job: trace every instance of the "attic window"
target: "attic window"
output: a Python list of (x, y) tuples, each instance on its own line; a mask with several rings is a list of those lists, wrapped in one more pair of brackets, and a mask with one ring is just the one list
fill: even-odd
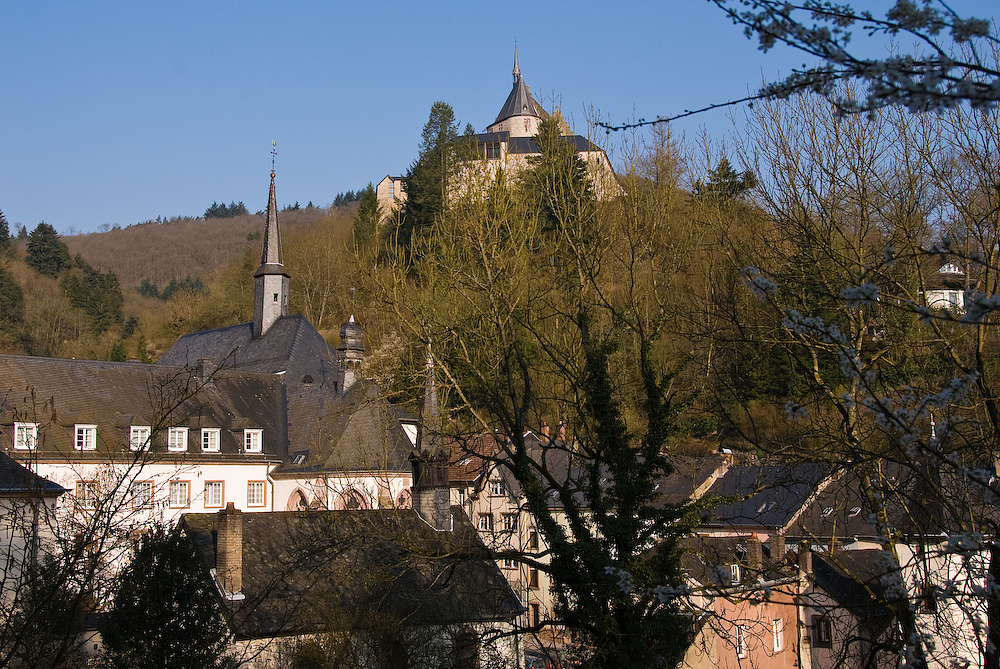
[(296, 465), (300, 465), (304, 463), (308, 455), (304, 453), (300, 453), (293, 456), (292, 464)]
[(768, 511), (772, 504), (766, 501), (760, 505), (760, 506), (757, 511), (758, 514)]
[(854, 518), (861, 514), (861, 507), (857, 506), (853, 507), (849, 510), (848, 518)]
[(941, 267), (938, 272), (942, 274), (963, 274), (962, 270), (958, 266), (953, 263), (947, 263)]
[(823, 518), (827, 517), (831, 515), (833, 511), (833, 507), (826, 507), (822, 510), (821, 514)]
[(307, 374), (308, 375), (303, 376), (302, 379), (302, 383), (308, 385), (313, 383), (314, 381), (312, 376)]

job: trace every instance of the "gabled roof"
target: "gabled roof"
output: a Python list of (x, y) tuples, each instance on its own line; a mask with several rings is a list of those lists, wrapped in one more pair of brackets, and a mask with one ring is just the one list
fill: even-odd
[(882, 581), (883, 572), (879, 569), (881, 549), (839, 551), (832, 554), (824, 554), (814, 553), (813, 558), (813, 568), (816, 585), (828, 594), (842, 606), (851, 612), (861, 621), (871, 624), (879, 631), (891, 622), (892, 614), (885, 604), (887, 596), (886, 588)]
[[(109, 457), (135, 457), (129, 450), (129, 434), (132, 424), (162, 428), (174, 426), (222, 428), (219, 453), (204, 454), (192, 444), (186, 453), (166, 453), (166, 429), (153, 436), (152, 450), (159, 457), (274, 460), (286, 456), (286, 437), (279, 379), (272, 375), (224, 370), (204, 371), (148, 364), (0, 355), (0, 430), (3, 434), (3, 449), (16, 456), (28, 451), (13, 451), (12, 427), (16, 421), (38, 424), (37, 447), (31, 452), (40, 456), (105, 460)], [(95, 451), (79, 451), (74, 448), (74, 425), (97, 425), (97, 442)], [(260, 456), (242, 453), (242, 429), (262, 429), (264, 439)]]
[[(461, 508), (453, 506), (454, 531), (436, 532), (412, 510), (272, 512), (241, 514), (243, 526), (242, 601), (227, 601), (235, 634), (240, 638), (259, 638), (364, 628), (365, 623), (378, 616), (408, 626), (417, 626), (509, 620), (523, 611), (521, 605)], [(218, 514), (184, 514), (180, 524), (195, 541), (206, 569), (216, 568), (216, 542)]]
[(340, 364), (334, 352), (319, 333), (303, 315), (280, 317), (262, 337), (252, 337), (252, 323), (247, 323), (184, 335), (161, 357), (157, 364), (195, 367), (201, 359), (207, 359), (225, 368), (284, 375), (284, 382), (289, 385), (311, 382), (332, 389), (340, 370)]
[(19, 463), (0, 452), (0, 497), (35, 495), (48, 496), (56, 496), (66, 492), (66, 489), (46, 478), (37, 475)]
[(782, 528), (799, 512), (829, 474), (830, 466), (819, 463), (798, 463), (739, 466), (732, 467), (709, 488), (705, 496), (729, 499), (707, 511), (704, 518), (707, 526)]
[(327, 389), (314, 385), (300, 385), (287, 389), (289, 441), (292, 453), (305, 456), (300, 463), (288, 462), (273, 473), (276, 477), (326, 471), (363, 471), (410, 472), (408, 457), (414, 447), (402, 427), (401, 421), (413, 420), (406, 413), (383, 398), (376, 385), (363, 380), (353, 385), (346, 394), (334, 396)]

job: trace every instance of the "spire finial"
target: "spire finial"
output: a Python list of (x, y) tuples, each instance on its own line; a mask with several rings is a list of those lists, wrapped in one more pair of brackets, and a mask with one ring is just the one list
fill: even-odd
[(271, 176), (273, 180), (275, 173), (275, 169), (276, 147), (276, 141), (272, 141), (272, 149), (271, 153), (272, 157), (272, 165)]
[(514, 58), (513, 77), (515, 84), (521, 76), (518, 60), (517, 44), (515, 39), (514, 50)]

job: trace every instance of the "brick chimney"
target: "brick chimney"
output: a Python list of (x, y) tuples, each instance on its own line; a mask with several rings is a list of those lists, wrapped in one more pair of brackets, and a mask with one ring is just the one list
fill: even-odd
[(750, 570), (755, 574), (759, 574), (762, 568), (763, 561), (762, 548), (761, 542), (757, 534), (753, 533), (746, 544), (748, 565)]
[(566, 427), (563, 421), (560, 419), (558, 427), (558, 439), (565, 441), (566, 436)]
[(441, 531), (453, 529), (453, 520), (451, 514), (450, 486), (448, 468), (451, 450), (442, 448), (432, 454), (428, 451), (414, 452), (410, 457), (413, 482), (411, 491), (412, 497), (412, 506), (419, 516), (435, 529)]
[(769, 538), (769, 545), (771, 556), (771, 562), (778, 564), (785, 564), (784, 557), (786, 552), (785, 539), (784, 535), (782, 531), (774, 531)]
[(542, 423), (541, 430), (541, 435), (547, 438), (549, 437), (550, 433), (550, 429), (547, 423), (548, 422), (543, 421)]
[(811, 548), (809, 545), (804, 542), (800, 542), (798, 552), (798, 561), (802, 577), (807, 577), (812, 576), (813, 570), (813, 558)]
[(243, 515), (242, 511), (236, 509), (233, 502), (229, 502), (225, 509), (219, 511), (217, 525), (216, 570), (216, 576), (226, 596), (231, 599), (238, 599), (234, 595), (240, 594), (242, 589)]

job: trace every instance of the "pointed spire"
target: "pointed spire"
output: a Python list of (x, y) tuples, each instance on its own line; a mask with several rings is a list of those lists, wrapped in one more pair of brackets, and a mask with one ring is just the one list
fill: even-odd
[(514, 57), (513, 78), (515, 84), (521, 77), (521, 75), (518, 60), (517, 44), (515, 40), (514, 49)]
[(272, 168), (271, 175), (270, 188), (266, 223), (262, 253), (261, 265), (274, 264), (279, 265), (283, 264), (277, 213), (275, 189), (275, 173)]
[(440, 430), (440, 415), (439, 402), (436, 390), (434, 359), (429, 345), (428, 347), (426, 366), (426, 375), (421, 414), (422, 421), (425, 427), (430, 434), (431, 440)]

